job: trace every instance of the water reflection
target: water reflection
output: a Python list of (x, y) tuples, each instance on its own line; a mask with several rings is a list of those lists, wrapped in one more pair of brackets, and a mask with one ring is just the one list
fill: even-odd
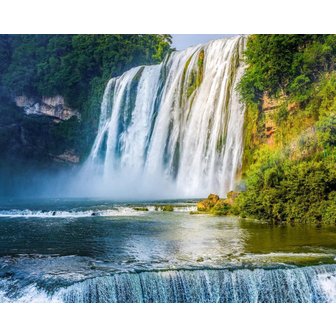
[[(30, 267), (40, 268), (48, 274), (77, 273), (93, 276), (100, 272), (107, 273), (123, 271), (192, 268), (224, 268), (230, 266), (268, 266), (281, 263), (300, 265), (305, 264), (333, 263), (336, 255), (336, 227), (317, 229), (313, 227), (292, 227), (274, 226), (264, 223), (227, 217), (214, 217), (203, 215), (191, 215), (186, 212), (153, 212), (149, 211), (136, 213), (131, 216), (115, 217), (59, 218), (0, 218), (0, 258), (10, 258), (3, 272), (10, 272), (11, 267), (15, 268), (15, 272), (21, 269), (25, 271), (25, 277), (29, 272)], [(103, 206), (109, 209), (112, 205), (107, 203), (90, 205), (82, 204), (60, 205), (65, 209), (72, 209), (80, 207), (84, 210)]]

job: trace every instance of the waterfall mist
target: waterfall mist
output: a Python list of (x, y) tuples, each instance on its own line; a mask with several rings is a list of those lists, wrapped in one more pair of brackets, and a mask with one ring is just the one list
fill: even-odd
[(204, 45), (199, 45), (185, 50), (171, 53), (162, 64), (132, 68), (121, 76), (110, 80), (107, 84), (101, 106), (101, 112), (98, 132), (88, 159), (75, 183), (72, 187), (73, 192), (83, 195), (129, 198), (170, 198), (203, 197), (212, 191), (223, 196), (234, 188), (237, 173), (241, 167), (244, 108), (235, 89), (244, 71), (242, 57), (245, 44), (245, 37), (235, 37), (230, 39), (216, 40)]
[(82, 166), (64, 169), (38, 169), (22, 168), (20, 174), (14, 175), (10, 167), (1, 176), (0, 196), (31, 197), (102, 197), (123, 200), (193, 198), (204, 197), (211, 193), (216, 193), (222, 196), (235, 188), (237, 174), (241, 167), (244, 113), (244, 108), (235, 89), (244, 71), (243, 54), (246, 38), (238, 36), (228, 39), (216, 40), (204, 45), (200, 45), (181, 51), (176, 51), (167, 56), (163, 63), (156, 65), (135, 67), (115, 78), (110, 79), (106, 86), (102, 101), (98, 131), (88, 158)]

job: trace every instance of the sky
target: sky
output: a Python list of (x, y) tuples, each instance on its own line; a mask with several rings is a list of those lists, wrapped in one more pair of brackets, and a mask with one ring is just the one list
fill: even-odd
[(182, 50), (194, 45), (201, 44), (205, 43), (211, 40), (234, 36), (233, 34), (172, 34), (173, 40), (172, 46), (176, 48), (178, 50)]

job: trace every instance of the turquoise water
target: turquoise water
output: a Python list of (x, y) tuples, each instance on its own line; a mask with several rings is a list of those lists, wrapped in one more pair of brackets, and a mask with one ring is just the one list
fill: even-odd
[(42, 302), (46, 301), (95, 302), (313, 302), (327, 302), (336, 300), (336, 266), (334, 266), (336, 254), (336, 227), (318, 229), (314, 227), (284, 227), (230, 217), (218, 217), (188, 214), (196, 208), (193, 200), (174, 201), (166, 202), (174, 205), (174, 212), (162, 212), (157, 206), (165, 202), (120, 203), (103, 200), (46, 200), (42, 201), (7, 201), (0, 204), (0, 302)]

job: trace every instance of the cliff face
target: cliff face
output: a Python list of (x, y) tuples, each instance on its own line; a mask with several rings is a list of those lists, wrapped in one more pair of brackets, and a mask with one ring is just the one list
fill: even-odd
[(316, 138), (315, 125), (317, 121), (316, 117), (312, 116), (310, 112), (300, 107), (298, 103), (291, 101), (288, 97), (270, 98), (265, 92), (259, 104), (251, 104), (247, 106), (244, 123), (244, 135), (243, 174), (247, 171), (250, 165), (258, 159), (256, 152), (262, 148), (273, 151), (284, 151), (294, 158), (301, 157), (306, 150), (303, 148), (299, 148), (298, 143), (304, 141), (311, 139)]
[(78, 111), (67, 106), (62, 96), (46, 97), (36, 98), (28, 97), (24, 95), (15, 97), (16, 106), (22, 108), (27, 115), (33, 114), (50, 116), (57, 118), (61, 120), (67, 120), (74, 116), (81, 117)]
[(275, 138), (276, 126), (275, 117), (278, 111), (281, 104), (281, 99), (271, 99), (268, 95), (264, 94), (262, 101), (261, 112), (265, 117), (264, 131), (265, 137), (265, 142), (272, 148), (275, 144)]
[(68, 108), (64, 104), (63, 97), (43, 98), (39, 100), (22, 96), (16, 98), (15, 103), (5, 99), (0, 99), (0, 167), (4, 167), (16, 165), (35, 165), (48, 167), (51, 163), (53, 166), (76, 165), (79, 161), (79, 156), (74, 145), (74, 137), (70, 131), (78, 124), (78, 112)]

